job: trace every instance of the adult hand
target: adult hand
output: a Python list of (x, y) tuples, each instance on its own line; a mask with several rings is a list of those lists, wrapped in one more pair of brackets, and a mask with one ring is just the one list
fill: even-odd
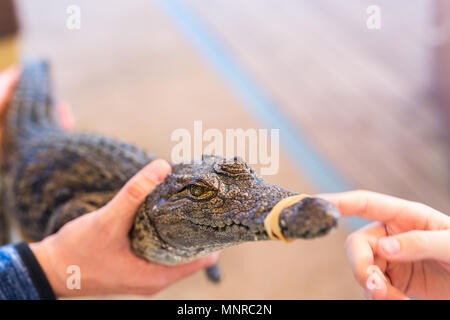
[(434, 209), (423, 204), (400, 199), (389, 196), (366, 191), (353, 191), (337, 194), (320, 195), (325, 199), (334, 203), (344, 216), (357, 216), (377, 222), (371, 224), (351, 234), (346, 241), (346, 251), (355, 277), (369, 298), (378, 299), (406, 299), (410, 297), (422, 299), (450, 299), (450, 217)]
[[(165, 266), (146, 261), (136, 256), (130, 249), (130, 243), (128, 235), (134, 219), (135, 213), (146, 197), (171, 171), (170, 165), (165, 160), (155, 160), (135, 175), (107, 205), (96, 211), (82, 216), (66, 224), (55, 234), (38, 243), (29, 244), (44, 270), (55, 293), (58, 297), (81, 295), (85, 296), (90, 295), (117, 294), (121, 293), (150, 295), (155, 293), (175, 282), (215, 263), (218, 257), (217, 253), (205, 258), (199, 259), (190, 263), (176, 266)], [(81, 273), (81, 290), (70, 289), (65, 285), (68, 277), (67, 268), (72, 265), (79, 266)]]

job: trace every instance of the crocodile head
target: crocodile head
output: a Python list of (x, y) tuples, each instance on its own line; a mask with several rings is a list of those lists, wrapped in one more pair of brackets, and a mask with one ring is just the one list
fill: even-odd
[[(139, 211), (131, 234), (132, 246), (136, 253), (148, 260), (171, 265), (190, 261), (226, 247), (244, 242), (270, 239), (264, 227), (264, 220), (274, 206), (282, 199), (297, 194), (266, 182), (241, 160), (237, 158), (228, 160), (215, 156), (204, 156), (201, 162), (189, 164), (181, 164), (173, 166), (173, 171), (148, 197)], [(325, 200), (309, 197), (281, 212), (279, 222), (283, 235), (288, 238), (312, 238), (324, 235), (337, 226), (338, 209)]]

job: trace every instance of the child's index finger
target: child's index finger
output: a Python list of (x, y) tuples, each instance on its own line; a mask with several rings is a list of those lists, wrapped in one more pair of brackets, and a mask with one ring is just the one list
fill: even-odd
[(350, 191), (346, 192), (333, 194), (321, 194), (320, 197), (333, 203), (338, 207), (343, 216), (358, 216), (369, 220), (387, 223), (393, 222), (397, 223), (406, 229), (418, 229), (433, 228), (433, 223), (439, 225), (446, 223), (444, 217), (448, 219), (445, 215), (423, 204), (397, 198), (390, 196), (368, 191)]

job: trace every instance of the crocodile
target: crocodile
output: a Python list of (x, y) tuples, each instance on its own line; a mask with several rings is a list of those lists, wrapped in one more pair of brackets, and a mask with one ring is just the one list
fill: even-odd
[[(43, 61), (24, 62), (20, 79), (9, 103), (6, 121), (6, 138), (2, 147), (3, 157), (1, 172), (1, 212), (17, 221), (26, 240), (37, 241), (57, 231), (66, 223), (82, 215), (94, 211), (109, 202), (123, 185), (144, 166), (155, 159), (153, 155), (133, 145), (100, 135), (88, 133), (70, 132), (63, 130), (58, 121), (51, 87), (48, 62)], [(230, 246), (249, 241), (271, 240), (264, 226), (264, 220), (275, 205), (282, 199), (297, 194), (281, 187), (268, 183), (240, 158), (236, 157), (230, 159), (212, 155), (204, 155), (200, 161), (173, 165), (171, 174), (148, 195), (136, 214), (135, 220), (129, 234), (131, 248), (139, 256), (146, 260), (165, 265), (175, 265), (185, 263)], [(282, 234), (289, 239), (322, 237), (336, 227), (339, 215), (338, 209), (330, 203), (320, 198), (308, 196), (300, 202), (283, 210), (279, 218), (279, 224)], [(220, 270), (216, 265), (206, 270), (210, 281), (220, 281)], [(0, 227), (0, 236), (5, 242), (7, 236), (6, 219), (2, 219), (3, 223)]]

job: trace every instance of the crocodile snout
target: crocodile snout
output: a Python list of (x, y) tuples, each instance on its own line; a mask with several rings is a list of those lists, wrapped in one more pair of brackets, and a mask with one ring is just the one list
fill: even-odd
[(283, 210), (282, 211), (279, 218), (279, 224), (282, 232), (285, 237), (290, 239), (303, 238), (313, 238), (325, 235), (337, 227), (340, 214), (338, 208), (329, 202), (320, 198), (308, 197), (298, 203), (293, 205)]

